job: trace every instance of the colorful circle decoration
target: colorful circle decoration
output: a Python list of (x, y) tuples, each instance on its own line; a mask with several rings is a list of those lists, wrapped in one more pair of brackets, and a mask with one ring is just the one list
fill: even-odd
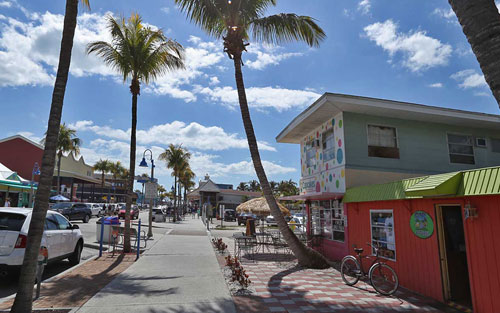
[(343, 123), (342, 120), (341, 121), (340, 119), (338, 124), (339, 128), (342, 128)]
[(341, 147), (342, 145), (342, 140), (340, 139), (338, 139), (338, 147)]
[(433, 220), (429, 214), (423, 211), (417, 211), (412, 214), (410, 221), (410, 226), (414, 234), (418, 237), (422, 239), (428, 238), (433, 235), (434, 225)]
[(327, 162), (326, 164), (326, 169), (327, 171), (329, 166)]
[(320, 192), (321, 190), (320, 183), (318, 182), (316, 182), (316, 192)]
[(332, 179), (332, 174), (330, 174), (329, 177), (330, 182), (331, 182), (333, 178)]
[(339, 180), (336, 180), (336, 186), (338, 189), (340, 184)]
[(316, 137), (319, 138), (319, 132), (317, 132)]
[(337, 152), (337, 163), (340, 164), (342, 163), (343, 159), (343, 154), (342, 149), (338, 149)]
[(333, 118), (331, 122), (332, 126), (336, 125), (335, 124), (335, 119)]
[(341, 177), (344, 178), (345, 174), (345, 172), (343, 168), (341, 171)]

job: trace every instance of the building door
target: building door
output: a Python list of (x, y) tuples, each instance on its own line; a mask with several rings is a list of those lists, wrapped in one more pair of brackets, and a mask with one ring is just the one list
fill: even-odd
[(438, 235), (440, 251), (440, 256), (443, 284), (443, 288), (445, 301), (454, 303), (471, 308), (472, 306), (467, 259), (465, 239), (464, 228), (461, 210), (461, 206), (456, 205), (452, 206), (437, 206), (436, 215), (438, 227)]

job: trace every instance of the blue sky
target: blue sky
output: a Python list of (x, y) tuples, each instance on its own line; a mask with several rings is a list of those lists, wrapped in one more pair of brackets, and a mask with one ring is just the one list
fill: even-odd
[[(332, 92), (383, 98), (453, 108), (498, 114), (498, 106), (486, 85), (476, 60), (446, 0), (427, 1), (415, 0), (398, 1), (380, 0), (315, 0), (311, 1), (283, 0), (268, 13), (290, 12), (315, 17), (328, 36), (319, 48), (312, 49), (301, 43), (278, 46), (269, 46), (251, 42), (243, 70), (253, 121), (268, 175), (273, 180), (291, 179), (298, 181), (300, 177), (299, 146), (275, 143), (275, 136), (296, 116), (324, 92)], [(63, 121), (75, 128), (83, 141), (82, 154), (89, 165), (103, 157), (128, 163), (131, 98), (128, 88), (114, 73), (95, 57), (86, 56), (84, 50), (87, 43), (96, 40), (109, 40), (105, 23), (105, 15), (126, 16), (138, 12), (146, 23), (159, 28), (186, 48), (187, 70), (168, 74), (149, 86), (142, 86), (138, 115), (138, 154), (152, 147), (155, 159), (169, 143), (182, 144), (193, 154), (191, 164), (199, 179), (208, 172), (216, 182), (237, 184), (241, 181), (255, 179), (237, 103), (232, 63), (222, 52), (222, 44), (207, 36), (195, 26), (191, 25), (170, 0), (154, 1), (91, 1), (91, 11), (80, 8), (71, 69), (63, 112)], [(20, 133), (39, 141), (45, 131), (59, 49), (64, 7), (63, 1), (40, 1), (0, 0), (0, 75), (1, 137)], [(169, 187), (172, 183), (170, 171), (158, 160), (156, 172), (162, 184)], [(147, 171), (137, 167), (139, 173)]]

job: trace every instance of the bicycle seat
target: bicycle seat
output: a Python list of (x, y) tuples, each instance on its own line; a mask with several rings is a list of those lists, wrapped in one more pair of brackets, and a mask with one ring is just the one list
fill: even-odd
[(363, 248), (354, 248), (354, 251), (358, 254), (362, 254), (364, 250)]

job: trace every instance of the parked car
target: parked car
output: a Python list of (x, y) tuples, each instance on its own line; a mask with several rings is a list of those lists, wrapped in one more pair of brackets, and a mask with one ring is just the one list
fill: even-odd
[(249, 213), (243, 213), (239, 215), (237, 219), (238, 225), (246, 225), (246, 221), (249, 219), (252, 219), (257, 220), (258, 218), (255, 214)]
[(228, 209), (224, 210), (224, 221), (236, 221), (236, 211), (233, 209)]
[[(2, 238), (2, 243), (0, 247), (0, 269), (7, 272), (15, 270), (19, 270), (22, 265), (27, 241), (27, 235), (32, 214), (32, 209), (20, 208), (2, 207), (0, 210), (0, 238)], [(78, 225), (73, 225), (62, 215), (54, 211), (49, 210), (47, 213), (44, 230), (41, 242), (41, 246), (46, 248), (48, 253), (48, 261), (51, 262), (68, 258), (71, 264), (75, 265), (79, 263), (84, 241)]]
[(270, 216), (267, 216), (265, 220), (268, 226), (277, 226), (277, 224), (273, 216), (272, 215), (268, 215)]
[(92, 213), (92, 216), (96, 216), (97, 217), (101, 215), (102, 207), (97, 203), (84, 203), (88, 206)]
[(90, 208), (86, 204), (82, 203), (61, 202), (55, 204), (51, 209), (61, 214), (69, 220), (81, 220), (87, 224), (92, 216), (92, 212)]
[(155, 221), (155, 215), (157, 214), (161, 214), (166, 215), (166, 209), (158, 208), (153, 208), (152, 212), (153, 216), (152, 214), (152, 220)]
[[(131, 219), (137, 219), (139, 215), (139, 211), (138, 207), (134, 205), (134, 206), (131, 207), (130, 214)], [(124, 220), (125, 216), (126, 209), (124, 205), (123, 207), (121, 207), (118, 213), (118, 217), (123, 218)]]

